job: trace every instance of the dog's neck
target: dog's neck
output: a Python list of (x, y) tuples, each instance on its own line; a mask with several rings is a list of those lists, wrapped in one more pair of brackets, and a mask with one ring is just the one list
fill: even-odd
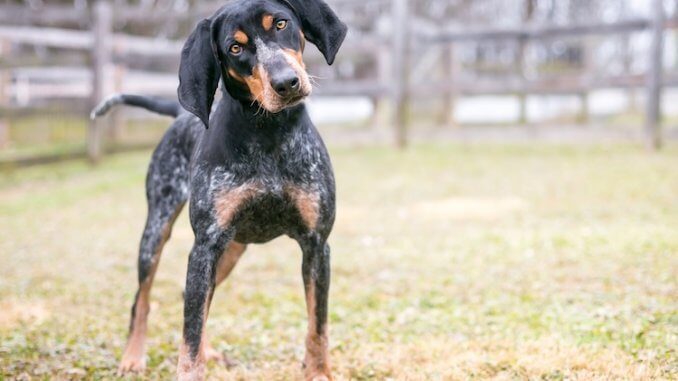
[(224, 121), (219, 125), (212, 124), (207, 132), (209, 136), (217, 142), (222, 141), (232, 148), (236, 146), (245, 147), (259, 147), (265, 149), (273, 149), (277, 146), (282, 146), (285, 141), (290, 139), (302, 129), (310, 126), (310, 121), (304, 104), (295, 105), (276, 113), (264, 112), (259, 105), (250, 101), (236, 100), (225, 91), (217, 107), (213, 112), (212, 121)]

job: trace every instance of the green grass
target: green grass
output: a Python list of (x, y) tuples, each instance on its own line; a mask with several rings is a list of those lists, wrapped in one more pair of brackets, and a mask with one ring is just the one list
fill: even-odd
[[(333, 259), (330, 318), (333, 368), (337, 379), (375, 380), (522, 379), (674, 379), (678, 377), (678, 169), (678, 149), (674, 145), (654, 155), (632, 146), (560, 146), (431, 144), (415, 146), (402, 154), (387, 148), (332, 149), (338, 184), (338, 217), (331, 240)], [(142, 185), (149, 152), (108, 157), (97, 169), (77, 162), (0, 174), (0, 379), (30, 376), (39, 379), (112, 378), (123, 348), (136, 278), (136, 249), (146, 210)], [(209, 376), (218, 379), (300, 379), (305, 321), (298, 246), (286, 238), (250, 248), (232, 275), (215, 295), (208, 328), (213, 344), (241, 363), (231, 371), (211, 364)], [(163, 255), (152, 296), (147, 379), (167, 379), (173, 376), (181, 330), (182, 290), (192, 234), (185, 214), (181, 216)]]

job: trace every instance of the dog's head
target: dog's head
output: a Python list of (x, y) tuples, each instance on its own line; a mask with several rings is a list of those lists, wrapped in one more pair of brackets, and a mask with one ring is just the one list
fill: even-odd
[(184, 108), (197, 116), (208, 126), (209, 116), (215, 93), (221, 77), (229, 94), (236, 99), (256, 103), (269, 112), (276, 113), (286, 108), (297, 104), (311, 93), (311, 85), (302, 57), (306, 39), (316, 45), (331, 66), (348, 29), (323, 0), (235, 0), (223, 7), (210, 18), (201, 21), (188, 39), (182, 51), (179, 75), (180, 83), (178, 90), (179, 100)]

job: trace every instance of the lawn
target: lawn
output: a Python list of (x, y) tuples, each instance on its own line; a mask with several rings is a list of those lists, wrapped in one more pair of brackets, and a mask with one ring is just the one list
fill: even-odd
[[(363, 380), (570, 379), (678, 379), (678, 148), (674, 146), (654, 155), (632, 146), (470, 145), (440, 143), (415, 146), (403, 153), (380, 147), (332, 149), (338, 184), (338, 217), (331, 240), (333, 269), (330, 304), (331, 353), (335, 378)], [(142, 183), (150, 152), (110, 156), (97, 169), (78, 162), (0, 173), (0, 379), (112, 379), (124, 345), (130, 307), (136, 287), (136, 250), (146, 211)], [(230, 278), (216, 291), (207, 328), (216, 347), (240, 363), (230, 371), (212, 363), (208, 372), (212, 379), (273, 380), (300, 379), (305, 329), (305, 312), (300, 270), (301, 255), (295, 243), (285, 238), (250, 248)], [(192, 235), (185, 212), (180, 218), (163, 255), (153, 291), (149, 323), (148, 366), (142, 379), (169, 379), (174, 373), (182, 322), (182, 291)]]

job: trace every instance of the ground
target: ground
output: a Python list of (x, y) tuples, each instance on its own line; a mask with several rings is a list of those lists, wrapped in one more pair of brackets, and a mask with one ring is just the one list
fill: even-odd
[[(653, 155), (636, 146), (475, 145), (420, 144), (400, 153), (388, 148), (332, 148), (338, 183), (338, 219), (331, 239), (333, 268), (330, 305), (331, 354), (336, 378), (361, 380), (572, 379), (678, 379), (678, 150), (675, 146)], [(142, 183), (150, 152), (110, 156), (96, 169), (79, 162), (33, 168), (0, 175), (0, 379), (105, 379), (113, 377), (124, 345), (130, 307), (136, 287), (136, 250), (146, 211)], [(299, 249), (284, 237), (266, 245), (251, 247), (230, 278), (216, 292), (208, 327), (214, 345), (240, 363), (230, 370), (210, 364), (210, 379), (283, 380), (300, 378), (305, 325)], [(140, 379), (169, 379), (174, 373), (182, 321), (182, 291), (192, 234), (184, 212), (163, 255), (153, 293), (147, 370)]]

